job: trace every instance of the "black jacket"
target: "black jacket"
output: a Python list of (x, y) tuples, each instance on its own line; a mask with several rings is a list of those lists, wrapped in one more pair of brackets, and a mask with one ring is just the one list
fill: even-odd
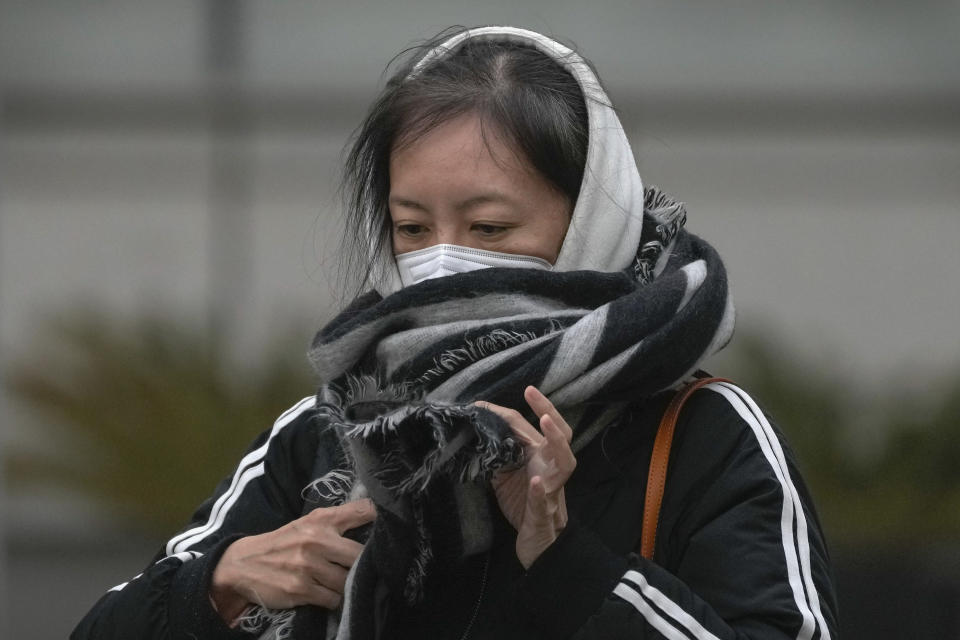
[[(565, 488), (571, 523), (526, 573), (515, 558), (513, 531), (502, 521), (494, 548), (432, 577), (425, 603), (416, 609), (385, 604), (383, 638), (475, 638), (654, 638), (712, 640), (719, 638), (837, 638), (836, 607), (826, 547), (810, 496), (781, 437), (749, 396), (731, 385), (713, 384), (695, 393), (683, 410), (676, 430), (653, 562), (638, 557), (647, 469), (656, 428), (669, 398), (665, 394), (646, 403), (609, 428), (577, 454), (578, 466)], [(236, 470), (194, 514), (191, 524), (167, 543), (141, 575), (103, 595), (70, 638), (197, 638), (210, 640), (251, 637), (224, 625), (206, 597), (210, 575), (222, 551), (237, 537), (270, 531), (302, 515), (302, 490), (312, 479), (323, 427), (315, 417), (313, 398), (306, 398), (281, 416), (270, 431), (260, 434)]]

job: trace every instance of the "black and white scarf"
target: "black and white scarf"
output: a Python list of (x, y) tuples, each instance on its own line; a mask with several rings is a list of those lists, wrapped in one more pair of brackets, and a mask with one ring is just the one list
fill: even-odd
[[(678, 385), (731, 338), (734, 316), (723, 264), (711, 245), (684, 230), (685, 207), (654, 188), (646, 189), (643, 231), (634, 262), (622, 272), (487, 269), (425, 281), (385, 297), (373, 292), (360, 297), (316, 335), (310, 355), (321, 380), (317, 404), (326, 429), (319, 457), (325, 472), (304, 491), (306, 509), (337, 504), (362, 495), (370, 495), (379, 513), (365, 550), (351, 574), (338, 638), (368, 638), (373, 633), (369, 615), (352, 615), (356, 611), (369, 611), (369, 600), (378, 582), (412, 603), (420, 600), (433, 563), (455, 560), (489, 548), (492, 538), (488, 481), (495, 470), (522, 464), (522, 450), (501, 419), (470, 404), (480, 399), (524, 411), (523, 389), (532, 383), (547, 395), (573, 426), (573, 450), (579, 450), (618, 415), (624, 406)], [(335, 636), (338, 622), (318, 608), (302, 607), (283, 620), (285, 630), (313, 629), (301, 637)], [(263, 637), (287, 637), (276, 624)]]

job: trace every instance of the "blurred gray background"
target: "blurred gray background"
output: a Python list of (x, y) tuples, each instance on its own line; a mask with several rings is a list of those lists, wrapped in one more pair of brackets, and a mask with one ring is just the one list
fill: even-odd
[[(303, 353), (312, 331), (337, 310), (338, 201), (336, 191), (342, 149), (383, 80), (383, 68), (396, 52), (451, 25), (510, 23), (565, 38), (595, 63), (630, 134), (643, 178), (688, 203), (690, 230), (709, 239), (726, 259), (742, 328), (769, 336), (784, 353), (797, 355), (797, 376), (813, 371), (867, 408), (907, 390), (920, 406), (932, 406), (960, 370), (960, 45), (960, 3), (953, 1), (582, 2), (534, 0), (390, 2), (93, 1), (1, 0), (0, 13), (0, 355), (7, 380), (23, 367), (56, 370), (80, 357), (56, 341), (56, 330), (77, 317), (99, 325), (159, 317), (215, 343), (226, 377), (256, 377), (257, 363), (273, 356), (279, 336), (303, 374), (303, 385), (272, 396), (277, 412), (311, 391)], [(0, 501), (0, 628), (21, 639), (63, 637), (103, 591), (139, 572), (167, 531), (141, 525), (106, 505), (96, 492), (15, 472), (12, 452), (56, 450), (67, 458), (88, 456), (63, 434), (71, 419), (53, 417), (7, 385), (2, 392), (0, 452), (9, 454)], [(849, 449), (869, 452), (886, 434), (868, 417), (850, 412)], [(960, 554), (953, 528), (936, 543), (952, 559)], [(736, 349), (711, 367), (717, 374), (735, 366)], [(960, 608), (953, 586), (941, 606)], [(233, 458), (250, 436), (246, 433), (227, 452)], [(193, 487), (192, 504), (212, 487)]]

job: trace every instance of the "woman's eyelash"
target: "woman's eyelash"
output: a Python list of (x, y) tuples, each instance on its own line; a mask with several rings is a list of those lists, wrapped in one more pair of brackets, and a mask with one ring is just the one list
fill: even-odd
[(490, 224), (478, 224), (473, 226), (475, 229), (483, 233), (495, 233), (500, 232), (506, 229), (507, 227)]

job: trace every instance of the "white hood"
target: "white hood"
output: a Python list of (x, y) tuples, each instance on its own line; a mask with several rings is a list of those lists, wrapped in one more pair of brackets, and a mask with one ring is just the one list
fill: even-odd
[[(577, 80), (585, 97), (588, 114), (589, 133), (586, 165), (577, 203), (554, 269), (558, 271), (588, 270), (614, 272), (626, 268), (635, 257), (640, 240), (643, 221), (644, 189), (626, 134), (597, 77), (579, 55), (567, 47), (539, 33), (518, 28), (493, 26), (467, 30), (454, 36), (426, 54), (413, 69), (412, 76), (469, 38), (480, 38), (517, 41), (535, 46), (567, 69)], [(402, 286), (389, 244), (380, 260), (386, 271), (376, 288), (383, 296), (398, 291)]]

